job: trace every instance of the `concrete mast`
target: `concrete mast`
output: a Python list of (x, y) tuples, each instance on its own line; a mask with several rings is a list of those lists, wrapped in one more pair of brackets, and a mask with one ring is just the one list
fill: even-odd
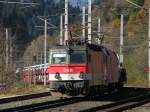
[(64, 45), (65, 45), (67, 40), (69, 40), (68, 37), (68, 0), (65, 0), (65, 26), (64, 39)]
[(99, 16), (98, 21), (98, 38), (99, 36), (98, 44), (101, 44), (101, 39), (100, 41), (101, 35), (101, 20)]
[(124, 21), (124, 16), (125, 15), (121, 14), (121, 18), (120, 31), (120, 64), (123, 64), (123, 38), (124, 32), (123, 34), (124, 25), (123, 27)]
[(63, 14), (61, 14), (60, 17), (60, 45), (63, 45), (63, 40), (64, 42), (63, 35)]
[(88, 40), (90, 44), (92, 40), (91, 34), (92, 36), (92, 32), (91, 29), (92, 31), (91, 26), (92, 28), (91, 24), (92, 20), (91, 19), (91, 4), (92, 6), (91, 0), (88, 0)]
[(85, 16), (86, 10), (84, 6), (82, 9), (82, 38), (85, 39), (85, 32), (86, 34), (85, 27), (85, 20), (86, 20)]
[(150, 86), (150, 7), (148, 10), (149, 15), (148, 28), (148, 70), (149, 84), (149, 88)]
[(43, 20), (45, 21), (44, 30), (44, 38), (45, 36), (44, 45), (44, 66), (45, 64), (44, 71), (44, 86), (46, 86), (46, 68), (47, 58), (47, 54), (46, 56), (47, 52), (47, 19)]
[(6, 73), (8, 69), (8, 65), (9, 55), (8, 50), (9, 50), (8, 37), (8, 28), (6, 28)]

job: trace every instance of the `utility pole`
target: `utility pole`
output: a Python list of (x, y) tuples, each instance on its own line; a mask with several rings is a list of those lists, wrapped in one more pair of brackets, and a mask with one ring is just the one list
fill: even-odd
[(9, 59), (10, 57), (9, 62), (10, 60), (9, 64), (10, 62), (9, 66), (10, 68), (13, 64), (13, 58), (12, 60), (13, 56), (13, 47), (12, 49), (13, 45), (13, 41), (12, 43), (13, 39), (11, 37), (9, 40), (10, 51), (9, 49)]
[[(54, 25), (49, 23), (47, 18), (42, 19), (41, 17), (37, 17), (41, 20), (44, 21), (44, 38), (45, 36), (44, 41), (44, 72), (45, 70), (44, 75), (44, 86), (46, 86), (46, 75), (47, 65), (46, 67), (47, 59), (47, 31), (49, 27), (48, 28), (48, 24), (52, 26), (52, 27), (49, 28), (58, 28)], [(43, 28), (43, 26), (34, 26), (38, 28)]]
[(64, 45), (65, 45), (67, 40), (69, 40), (68, 37), (68, 0), (65, 0), (65, 30), (64, 41)]
[[(40, 20), (44, 21), (44, 26), (35, 26), (35, 27), (39, 28), (43, 28), (44, 27), (44, 72), (45, 70), (44, 75), (44, 85), (45, 87), (47, 83), (46, 82), (46, 76), (47, 64), (46, 66), (47, 62), (47, 30), (53, 28), (58, 28), (56, 26), (48, 22), (48, 20), (45, 16), (44, 19), (39, 16), (38, 17)], [(48, 27), (48, 25), (52, 26), (53, 27)]]
[(86, 20), (85, 16), (86, 10), (84, 6), (82, 9), (82, 16), (83, 14), (82, 19), (82, 38), (85, 39), (85, 32), (86, 34), (85, 29), (85, 20)]
[(101, 44), (100, 40), (101, 36), (101, 20), (99, 16), (98, 21), (98, 35), (99, 39), (98, 40), (98, 44)]
[(91, 21), (92, 23), (91, 16), (91, 4), (92, 6), (91, 0), (88, 0), (88, 40), (90, 44), (92, 40), (91, 35), (92, 32), (91, 29), (92, 26), (90, 25), (92, 24)]
[(61, 14), (60, 17), (60, 45), (63, 45), (63, 40), (64, 42), (63, 35), (63, 14)]
[(150, 7), (148, 10), (149, 17), (148, 28), (148, 68), (149, 82), (149, 88), (150, 86)]
[(41, 64), (43, 64), (43, 53), (41, 53), (40, 56)]
[(123, 28), (124, 20), (124, 16), (125, 15), (121, 14), (121, 18), (120, 31), (120, 64), (123, 64), (123, 32), (124, 26)]
[(8, 38), (8, 28), (6, 28), (6, 73), (8, 69), (8, 64), (9, 56), (8, 49), (9, 51)]
[(44, 72), (44, 86), (46, 86), (46, 65), (47, 61), (47, 57), (46, 53), (47, 55), (46, 49), (47, 51), (47, 19), (45, 19), (44, 22), (45, 22), (44, 29), (45, 40), (44, 43), (44, 65), (45, 63)]

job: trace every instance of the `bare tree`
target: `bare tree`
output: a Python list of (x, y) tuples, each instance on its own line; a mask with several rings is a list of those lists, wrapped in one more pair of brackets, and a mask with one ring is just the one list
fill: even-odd
[[(15, 78), (15, 64), (13, 58), (14, 51), (13, 46), (13, 40), (11, 36), (11, 32), (12, 31), (8, 30), (9, 32), (8, 39), (6, 39), (6, 33), (4, 28), (2, 27), (0, 27), (0, 89), (2, 89), (5, 85), (5, 87), (9, 87), (13, 82)], [(6, 61), (8, 65), (6, 67)]]

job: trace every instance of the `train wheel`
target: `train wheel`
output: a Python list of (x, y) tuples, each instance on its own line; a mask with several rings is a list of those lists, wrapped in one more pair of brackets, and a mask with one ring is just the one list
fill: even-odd
[(81, 94), (85, 96), (89, 96), (90, 94), (90, 89), (88, 88), (89, 89), (85, 88), (87, 89), (83, 89)]
[(117, 87), (118, 90), (121, 90), (122, 89), (124, 84), (122, 83), (124, 82), (118, 82)]

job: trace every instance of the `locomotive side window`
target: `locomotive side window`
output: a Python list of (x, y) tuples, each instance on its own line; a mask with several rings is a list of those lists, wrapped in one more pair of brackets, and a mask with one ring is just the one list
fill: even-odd
[(52, 56), (51, 60), (51, 64), (66, 64), (67, 56), (65, 53), (53, 53)]
[(86, 63), (86, 53), (84, 52), (75, 52), (71, 54), (70, 55), (70, 63), (73, 64), (80, 63), (78, 64), (82, 63)]

